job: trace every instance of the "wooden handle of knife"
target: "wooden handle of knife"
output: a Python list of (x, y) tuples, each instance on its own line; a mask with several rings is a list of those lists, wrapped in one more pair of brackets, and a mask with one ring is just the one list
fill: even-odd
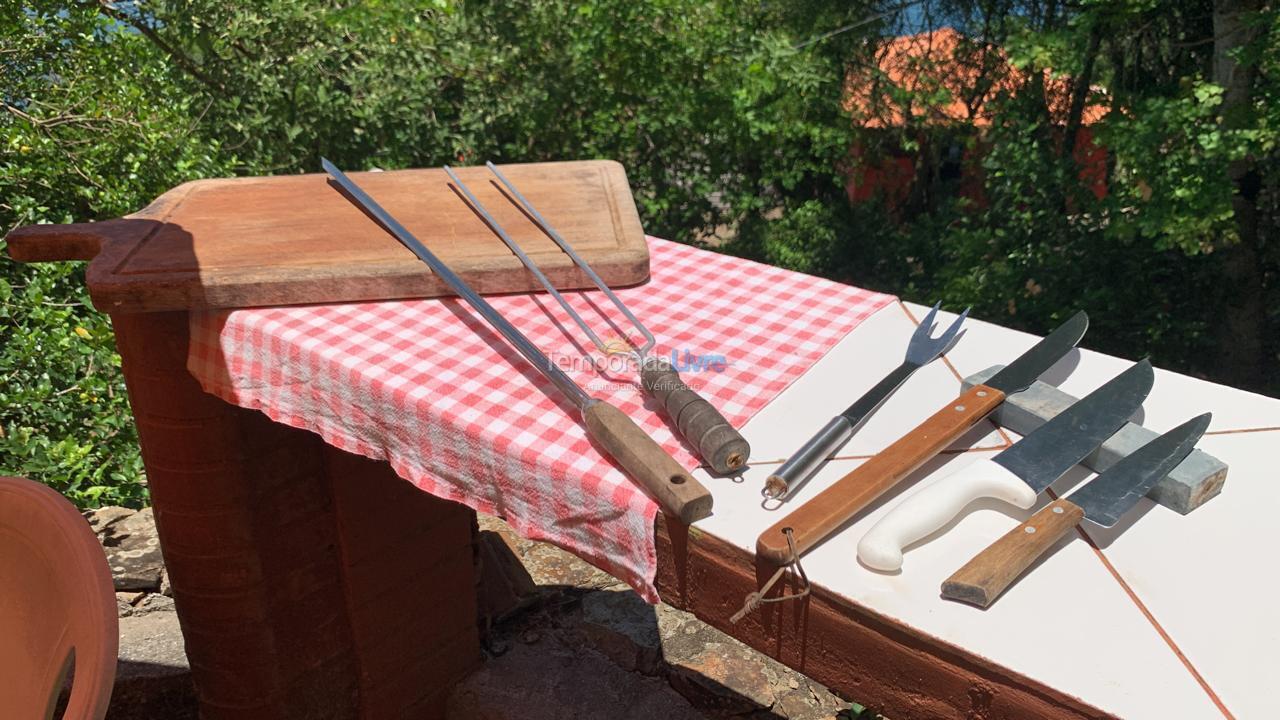
[(1006, 397), (1002, 391), (978, 384), (876, 455), (776, 523), (758, 537), (756, 554), (776, 564), (785, 564), (791, 560), (784, 529), (791, 528), (798, 553), (802, 554), (823, 540), (851, 518), (995, 410)]
[(583, 411), (584, 422), (590, 436), (604, 448), (607, 454), (620, 464), (631, 479), (647, 491), (665, 513), (687, 524), (709, 516), (712, 508), (712, 497), (708, 490), (680, 466), (674, 459), (623, 412), (604, 401), (596, 401)]
[(643, 362), (640, 372), (642, 388), (660, 405), (675, 424), (680, 435), (694, 447), (702, 459), (718, 474), (727, 475), (739, 471), (746, 465), (750, 451), (749, 444), (712, 404), (687, 385), (673, 367), (664, 360), (657, 359)]
[(986, 608), (1039, 557), (1076, 526), (1084, 516), (1084, 510), (1067, 499), (1059, 499), (1037, 512), (1029, 519), (1009, 532), (968, 562), (943, 583), (941, 592), (944, 597)]

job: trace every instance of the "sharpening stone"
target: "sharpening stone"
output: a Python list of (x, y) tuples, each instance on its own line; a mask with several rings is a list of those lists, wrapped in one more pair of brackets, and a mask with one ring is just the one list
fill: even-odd
[[(1188, 513), (1218, 494), (1224, 485), (1228, 468), (1226, 464), (1197, 448), (1165, 478), (1156, 484), (1147, 496), (1154, 501), (1182, 514)], [(1073, 404), (1078, 399), (1051, 385), (1038, 381), (1025, 390), (1008, 396), (992, 416), (998, 425), (1024, 436)], [(1095, 472), (1103, 472), (1120, 459), (1158, 436), (1155, 432), (1130, 421), (1081, 463)], [(1004, 367), (994, 366), (964, 378), (963, 385), (966, 390), (985, 381)]]

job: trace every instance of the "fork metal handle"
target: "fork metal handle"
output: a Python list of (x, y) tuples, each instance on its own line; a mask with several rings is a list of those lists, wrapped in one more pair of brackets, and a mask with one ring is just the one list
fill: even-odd
[[(548, 235), (574, 263), (629, 321), (645, 340), (636, 348), (637, 356), (642, 358), (654, 348), (656, 341), (653, 335), (584, 259), (580, 257), (569, 242), (556, 231), (514, 184), (510, 182), (494, 162), (486, 162), (486, 166), (511, 194), (536, 225)], [(544, 278), (544, 285), (601, 352), (610, 352), (605, 342), (589, 327), (581, 317)], [(517, 245), (506, 237), (502, 239), (515, 251), (525, 265), (538, 276), (542, 275), (534, 264), (519, 250)], [(474, 201), (478, 208), (483, 211), (478, 202)]]
[(766, 481), (765, 492), (766, 497), (780, 500), (796, 490), (814, 475), (819, 467), (854, 435), (854, 426), (843, 416), (838, 415), (832, 419), (784, 462)]
[(921, 366), (905, 360), (839, 415), (832, 419), (784, 462), (766, 481), (764, 493), (767, 498), (782, 500), (793, 493), (815, 475), (820, 466), (848, 442), (860, 424)]

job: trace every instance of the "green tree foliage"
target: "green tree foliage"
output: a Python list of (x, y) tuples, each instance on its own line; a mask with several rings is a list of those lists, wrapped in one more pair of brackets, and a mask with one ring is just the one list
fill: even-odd
[[(983, 178), (983, 202), (974, 203), (936, 179), (936, 147), (952, 143), (968, 123), (936, 123), (909, 117), (889, 143), (912, 150), (917, 160), (915, 187), (932, 190), (929, 203), (915, 203), (893, 217), (861, 209), (871, 233), (851, 227), (833, 244), (857, 250), (848, 254), (840, 276), (925, 300), (935, 296), (952, 305), (974, 305), (977, 316), (1042, 333), (1075, 308), (1088, 309), (1094, 321), (1086, 345), (1132, 358), (1149, 353), (1158, 364), (1262, 391), (1280, 391), (1276, 374), (1280, 255), (1276, 247), (1276, 93), (1279, 89), (1274, 11), (1260, 7), (1241, 13), (1254, 34), (1236, 45), (1213, 25), (1221, 2), (1095, 1), (1072, 5), (1050, 2), (943, 2), (923, 4), (936, 13), (928, 22), (953, 26), (968, 34), (970, 47), (998, 50), (1009, 59), (989, 64), (973, 49), (942, 58), (933, 72), (967, 79), (959, 93), (924, 83), (894, 88), (893, 101), (927, 108), (954, 99), (981, 97), (993, 123), (961, 141), (969, 151), (980, 145), (975, 173)], [(1104, 197), (1096, 197), (1080, 179), (1081, 167), (1068, 146), (1089, 104), (1104, 111), (1088, 128), (1106, 152)], [(1231, 108), (1212, 68), (1225, 55), (1254, 70), (1252, 84)], [(864, 143), (885, 142), (885, 132), (863, 131)], [(1249, 167), (1232, 178), (1232, 169), (1244, 161)]]
[[(231, 2), (159, 0), (150, 2), (20, 4), (0, 22), (0, 60), (5, 66), (0, 220), (6, 229), (25, 223), (81, 221), (113, 217), (138, 209), (166, 189), (187, 179), (217, 175), (314, 172), (322, 153), (346, 167), (401, 167), (473, 162), (609, 157), (626, 164), (648, 231), (693, 243), (723, 229), (750, 225), (756, 238), (797, 232), (786, 209), (819, 214), (841, 194), (839, 165), (852, 133), (840, 110), (844, 37), (815, 53), (792, 49), (795, 33), (822, 30), (856, 15), (858, 7), (774, 9), (747, 2), (597, 0), (573, 4), (535, 0), (508, 2)], [(21, 266), (5, 261), (4, 433), (2, 469), (40, 477), (85, 504), (138, 500), (138, 461), (107, 321), (87, 307), (79, 266)]]
[[(88, 221), (131, 213), (180, 181), (209, 176), (314, 172), (322, 154), (351, 169), (608, 157), (626, 165), (647, 231), (931, 302), (974, 305), (981, 317), (1040, 332), (1079, 306), (1093, 315), (1092, 346), (1130, 356), (1151, 352), (1159, 364), (1215, 376), (1222, 343), (1215, 318), (1239, 299), (1239, 248), (1250, 247), (1259, 269), (1251, 281), (1275, 303), (1275, 166), (1280, 60), (1274, 13), (1260, 6), (1245, 13), (1249, 33), (1214, 33), (1216, 4), (1139, 0), (1076, 3), (949, 0), (761, 3), (744, 0), (466, 0), (380, 0), (358, 3), (274, 0), (248, 4), (194, 0), (6, 2), (0, 23), (0, 230), (35, 222)], [(0, 337), (0, 470), (38, 476), (84, 504), (141, 501), (140, 465), (107, 319), (89, 309), (78, 264), (23, 266), (0, 260)], [(898, 87), (876, 67), (887, 41), (899, 33), (953, 26), (968, 36), (951, 59), (976, 69), (960, 96), (937, 82)], [(860, 168), (892, 154), (911, 156), (916, 175), (906, 202), (848, 202), (845, 185)], [(1111, 112), (1089, 128), (1108, 149), (1104, 198), (1090, 194), (1064, 141), (1082, 121), (1077, 100), (1106, 104)], [(928, 109), (955, 99), (990, 109), (990, 127), (929, 121)], [(958, 149), (966, 153), (984, 197), (977, 202), (942, 168)], [(871, 73), (881, 89), (869, 108), (846, 107), (848, 84)], [(1250, 71), (1247, 88), (1224, 86), (1213, 70), (1228, 55)], [(903, 123), (871, 129), (864, 117), (906, 108)], [(1049, 118), (1050, 86), (1067, 88), (1069, 111)], [(1251, 235), (1238, 220), (1243, 187), (1259, 221)], [(1274, 359), (1274, 314), (1256, 334)]]
[[(162, 40), (188, 94), (206, 101), (201, 131), (238, 155), (244, 173), (314, 172), (322, 153), (344, 166), (430, 166), (445, 163), (611, 157), (627, 166), (649, 231), (689, 240), (798, 199), (831, 199), (839, 190), (838, 164), (852, 132), (840, 113), (842, 61), (833, 55), (792, 50), (793, 34), (777, 26), (784, 20), (799, 22), (793, 9), (784, 14), (747, 2), (593, 0), (582, 4), (528, 0), (462, 3), (408, 1), (333, 6), (328, 3), (283, 1), (251, 6), (214, 2), (155, 2), (114, 13), (124, 21), (146, 11), (134, 24)], [(858, 12), (854, 7), (824, 16), (835, 23)]]
[[(218, 146), (195, 133), (199, 108), (176, 86), (170, 68), (142, 36), (121, 32), (114, 22), (92, 9), (71, 5), (57, 8), (6, 8), (0, 15), (0, 203), (0, 226), (5, 231), (27, 223), (82, 221), (131, 213), (172, 184), (194, 177), (226, 173), (229, 167), (217, 159)], [(0, 259), (0, 471), (42, 479), (79, 504), (138, 503), (143, 499), (137, 444), (108, 319), (89, 307), (81, 263), (22, 265)]]

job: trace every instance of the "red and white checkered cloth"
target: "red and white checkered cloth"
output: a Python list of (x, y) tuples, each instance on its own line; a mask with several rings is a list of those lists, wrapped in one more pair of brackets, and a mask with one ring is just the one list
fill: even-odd
[[(628, 582), (651, 602), (656, 602), (654, 524), (657, 506), (591, 444), (574, 408), (460, 299), (451, 298), (192, 313), (188, 367), (206, 391), (236, 405), (260, 410), (278, 422), (316, 432), (335, 447), (390, 463), (397, 473), (424, 491), (506, 519), (523, 537), (553, 542)], [(739, 428), (863, 320), (891, 301), (892, 297), (678, 244), (650, 238), (651, 282), (616, 292), (658, 338), (657, 354), (685, 361), (701, 356), (704, 368), (681, 369), (682, 377)], [(646, 408), (635, 374), (626, 367), (598, 370), (582, 360), (600, 355), (552, 299), (542, 294), (491, 296), (488, 301), (593, 395), (619, 406), (688, 469), (699, 463), (657, 412)], [(607, 338), (610, 327), (630, 329), (601, 292), (565, 293), (596, 333)]]

